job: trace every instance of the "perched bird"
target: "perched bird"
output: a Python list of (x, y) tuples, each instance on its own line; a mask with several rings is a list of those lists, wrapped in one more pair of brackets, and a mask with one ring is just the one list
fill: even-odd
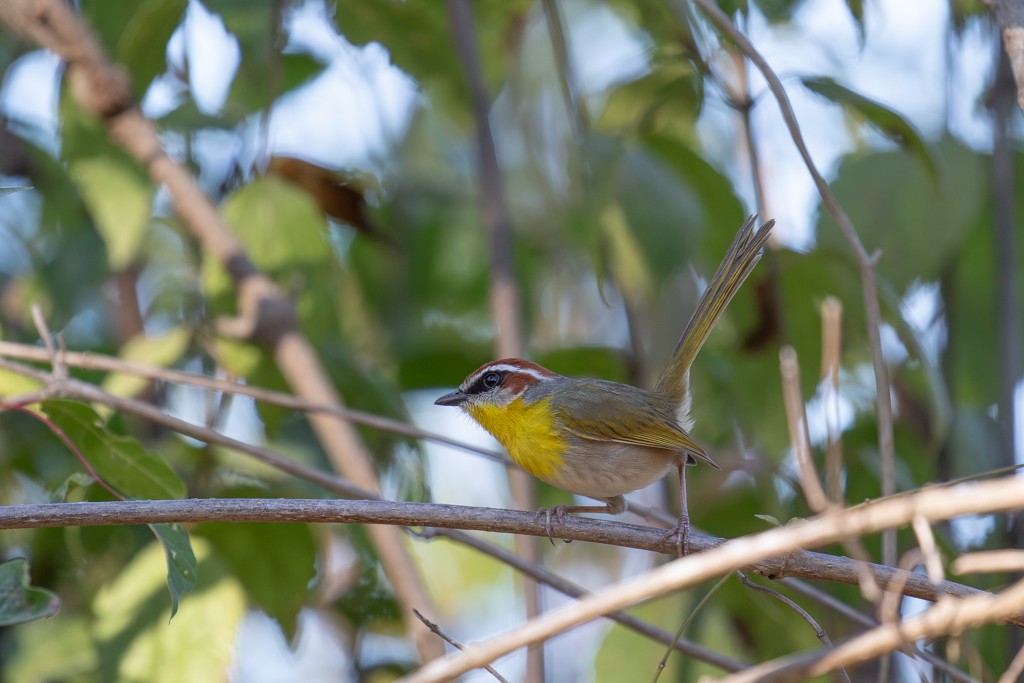
[(644, 487), (676, 468), (680, 478), (680, 516), (677, 525), (666, 536), (675, 536), (679, 554), (686, 553), (689, 529), (684, 466), (701, 462), (719, 468), (687, 431), (691, 428), (689, 376), (690, 365), (730, 301), (757, 262), (775, 221), (768, 221), (755, 232), (753, 215), (743, 225), (701, 297), (666, 367), (653, 390), (597, 379), (573, 378), (560, 375), (530, 361), (515, 358), (491, 361), (470, 374), (457, 389), (435, 400), (437, 406), (458, 406), (496, 438), (517, 464), (543, 481), (570, 492), (606, 502), (600, 506), (558, 506), (538, 511), (546, 515), (549, 538), (552, 512), (562, 522), (567, 512), (603, 512), (618, 514), (626, 510), (625, 494)]

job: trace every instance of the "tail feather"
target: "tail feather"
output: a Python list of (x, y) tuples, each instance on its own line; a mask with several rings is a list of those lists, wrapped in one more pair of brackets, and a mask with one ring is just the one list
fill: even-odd
[(655, 390), (688, 405), (689, 401), (688, 374), (691, 364), (713, 329), (724, 310), (758, 261), (775, 221), (770, 219), (754, 232), (754, 227), (757, 215), (748, 218), (740, 230), (701, 297), (674, 350), (672, 359), (659, 379)]

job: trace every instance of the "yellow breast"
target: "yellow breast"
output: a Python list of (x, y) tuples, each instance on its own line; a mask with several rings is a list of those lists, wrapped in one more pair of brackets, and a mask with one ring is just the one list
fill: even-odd
[(527, 405), (520, 397), (506, 406), (488, 405), (466, 405), (467, 413), (498, 440), (516, 463), (538, 478), (549, 479), (562, 464), (562, 455), (567, 445), (556, 430), (554, 414), (550, 405), (550, 399), (543, 399)]

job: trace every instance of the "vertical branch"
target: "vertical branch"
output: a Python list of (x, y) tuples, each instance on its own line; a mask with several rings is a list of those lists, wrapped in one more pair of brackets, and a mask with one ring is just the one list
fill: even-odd
[(825, 407), (828, 438), (825, 460), (826, 489), (833, 503), (843, 504), (842, 480), (843, 458), (842, 443), (840, 431), (839, 374), (841, 353), (842, 304), (836, 297), (829, 296), (821, 303), (822, 329), (822, 379), (827, 381)]
[(541, 0), (551, 42), (563, 95), (570, 119), (578, 136), (589, 129), (589, 114), (584, 100), (579, 88), (577, 76), (572, 61), (568, 35), (564, 29), (561, 13), (556, 0)]
[[(1009, 135), (1014, 99), (1014, 84), (1010, 61), (998, 49), (991, 102), (993, 149), (994, 220), (996, 312), (999, 367), (999, 388), (998, 411), (1001, 445), (1000, 466), (1010, 466), (1016, 462), (1015, 403), (1015, 391), (1022, 374), (1020, 356), (1022, 345), (1017, 267), (1015, 154)], [(1021, 527), (1024, 516), (1016, 514), (1016, 523), (1009, 524), (1006, 532), (1008, 547), (1021, 547), (1024, 542), (1024, 531)], [(1009, 645), (1011, 649), (1020, 649), (1024, 641), (1020, 634), (1010, 632)], [(1011, 51), (1011, 45), (1007, 41), (1006, 50)], [(1004, 30), (1004, 42), (1008, 34)]]
[(992, 4), (996, 18), (1002, 33), (1002, 41), (1017, 89), (1017, 104), (1024, 112), (1024, 0), (995, 0)]
[[(745, 35), (735, 27), (727, 14), (712, 0), (693, 0), (722, 34), (727, 35), (757, 68), (765, 79), (778, 104), (785, 124), (822, 200), (823, 205), (852, 249), (859, 267), (869, 346), (871, 350), (876, 388), (876, 408), (881, 471), (881, 494), (888, 497), (896, 492), (896, 475), (892, 403), (888, 371), (882, 351), (881, 336), (881, 314), (874, 269), (878, 254), (871, 254), (865, 249), (853, 224), (832, 193), (826, 181), (812, 159), (790, 101), (781, 80)], [(884, 564), (894, 565), (897, 557), (897, 535), (892, 529), (882, 533), (882, 560)]]
[[(520, 319), (520, 295), (514, 272), (511, 218), (508, 209), (489, 116), (490, 102), (483, 76), (474, 27), (473, 9), (470, 0), (448, 0), (448, 9), (454, 37), (455, 48), (467, 78), (476, 125), (476, 133), (479, 187), (479, 202), (483, 220), (490, 234), (491, 248), (489, 301), (491, 316), (495, 324), (497, 353), (499, 357), (522, 357), (523, 353), (523, 338)], [(509, 482), (514, 504), (527, 510), (536, 507), (535, 483), (525, 471), (508, 470)], [(544, 679), (543, 642), (528, 648), (526, 680), (532, 683), (541, 683)], [(527, 619), (532, 619), (540, 613), (540, 587), (533, 579), (522, 577)], [(523, 536), (515, 536), (516, 551), (530, 562), (539, 562), (539, 541)]]

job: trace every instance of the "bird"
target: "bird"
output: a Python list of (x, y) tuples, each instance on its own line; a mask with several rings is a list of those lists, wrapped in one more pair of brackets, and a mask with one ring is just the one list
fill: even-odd
[(652, 484), (674, 469), (679, 475), (680, 517), (664, 538), (676, 538), (677, 555), (687, 555), (690, 526), (686, 497), (685, 466), (700, 463), (721, 469), (689, 432), (692, 427), (689, 373), (693, 361), (726, 307), (759, 260), (775, 221), (768, 220), (755, 231), (756, 215), (747, 218), (705, 289), (674, 350), (670, 361), (651, 390), (602, 379), (565, 377), (529, 360), (511, 358), (489, 361), (467, 376), (457, 389), (436, 399), (435, 405), (458, 407), (487, 431), (505, 448), (512, 460), (536, 478), (572, 493), (602, 501), (603, 505), (562, 505), (537, 511), (546, 516), (549, 539), (552, 513), (563, 524), (566, 513), (600, 512), (616, 515), (628, 509), (624, 495)]

